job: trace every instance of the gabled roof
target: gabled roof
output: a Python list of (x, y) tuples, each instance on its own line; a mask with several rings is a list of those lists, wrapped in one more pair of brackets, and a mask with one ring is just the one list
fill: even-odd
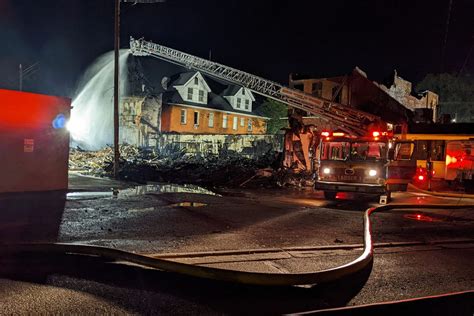
[(205, 89), (210, 93), (211, 89), (206, 81), (206, 78), (198, 71), (192, 71), (190, 72), (181, 73), (174, 76), (176, 76), (177, 77), (172, 76), (170, 79), (170, 83), (168, 85), (168, 89), (173, 88), (173, 86), (181, 86), (186, 85), (196, 77), (199, 76), (203, 83), (204, 83)]
[(189, 72), (185, 72), (176, 74), (170, 77), (169, 83), (169, 87), (173, 86), (177, 86), (184, 85), (192, 79), (196, 73), (195, 71), (191, 71)]
[(255, 98), (253, 94), (249, 89), (245, 89), (244, 87), (236, 85), (229, 85), (226, 89), (221, 92), (220, 95), (225, 97), (226, 96), (235, 96), (240, 90), (244, 89), (246, 90), (243, 90), (245, 94), (249, 94), (252, 101), (255, 101)]
[(223, 96), (233, 96), (242, 88), (241, 86), (233, 85), (229, 85), (226, 89), (222, 91), (220, 95)]

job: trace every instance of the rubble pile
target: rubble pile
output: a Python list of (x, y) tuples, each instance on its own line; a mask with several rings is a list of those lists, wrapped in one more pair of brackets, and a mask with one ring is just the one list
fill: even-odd
[[(199, 184), (205, 186), (232, 186), (249, 185), (249, 178), (253, 184), (269, 186), (276, 183), (272, 177), (279, 164), (277, 154), (270, 152), (256, 159), (243, 157), (239, 154), (229, 151), (218, 156), (214, 155), (205, 156), (182, 153), (178, 153), (171, 156), (163, 156), (153, 149), (144, 149), (129, 145), (120, 145), (120, 151), (121, 155), (119, 169), (119, 179), (141, 183), (145, 183), (149, 181)], [(113, 148), (107, 147), (99, 151), (84, 151), (79, 148), (71, 150), (69, 162), (70, 170), (79, 172), (84, 174), (102, 177), (111, 177), (113, 173)]]

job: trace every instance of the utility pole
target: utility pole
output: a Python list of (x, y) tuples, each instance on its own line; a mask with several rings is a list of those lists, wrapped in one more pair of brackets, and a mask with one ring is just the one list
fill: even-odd
[(23, 75), (22, 64), (19, 64), (19, 91), (22, 91), (23, 85)]
[(113, 113), (114, 129), (114, 166), (113, 170), (115, 179), (118, 179), (119, 175), (119, 163), (120, 159), (119, 142), (119, 62), (120, 28), (120, 0), (115, 0), (115, 30), (114, 53), (114, 104), (113, 102), (114, 109)]
[(114, 165), (113, 170), (115, 179), (118, 179), (119, 173), (120, 150), (119, 149), (119, 59), (120, 37), (120, 2), (127, 2), (135, 4), (140, 3), (154, 3), (163, 2), (166, 0), (115, 0), (115, 21), (114, 60), (114, 104), (113, 102), (114, 109), (113, 113), (114, 133)]

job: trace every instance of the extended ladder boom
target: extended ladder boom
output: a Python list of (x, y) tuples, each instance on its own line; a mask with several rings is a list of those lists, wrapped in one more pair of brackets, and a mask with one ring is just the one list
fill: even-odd
[(256, 93), (283, 103), (295, 108), (305, 111), (336, 124), (340, 127), (356, 134), (364, 134), (367, 127), (365, 123), (380, 120), (377, 116), (307, 94), (298, 90), (285, 87), (280, 84), (251, 74), (237, 69), (195, 56), (161, 45), (140, 39), (136, 40), (132, 38), (130, 40), (130, 49), (132, 54), (136, 56), (152, 56), (158, 58), (199, 71), (213, 77), (238, 85), (242, 86)]

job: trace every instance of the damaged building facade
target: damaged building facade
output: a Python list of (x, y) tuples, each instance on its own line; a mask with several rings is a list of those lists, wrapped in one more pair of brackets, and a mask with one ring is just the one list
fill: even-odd
[[(436, 120), (438, 97), (434, 92), (426, 91), (421, 95), (413, 95), (411, 83), (401, 78), (395, 73), (387, 85), (377, 83), (369, 79), (364, 71), (357, 67), (347, 75), (333, 77), (319, 78), (296, 77), (290, 74), (289, 81), (289, 87), (326, 100), (328, 105), (332, 102), (336, 103), (372, 114), (389, 123), (396, 132), (402, 132), (408, 128), (407, 124), (418, 122), (432, 122)], [(330, 121), (321, 117), (302, 112), (295, 111), (290, 116), (290, 125), (293, 131), (285, 135), (284, 166), (298, 171), (303, 170), (307, 172), (315, 171), (312, 162), (312, 156), (316, 153), (319, 140), (319, 132), (325, 130), (331, 130), (333, 126)]]
[(224, 85), (204, 76), (200, 72), (189, 71), (162, 78), (162, 92), (156, 94), (146, 93), (144, 89), (134, 95), (121, 98), (120, 124), (121, 128), (121, 142), (142, 147), (155, 147), (164, 153), (169, 154), (177, 151), (198, 154), (219, 154), (230, 151), (249, 156), (258, 156), (270, 151), (281, 151), (281, 142), (279, 137), (274, 135), (266, 135), (266, 130), (268, 118), (259, 112), (260, 105), (251, 91), (242, 87), (233, 85)]
[(425, 91), (415, 94), (412, 90), (412, 83), (402, 78), (394, 71), (393, 76), (384, 84), (369, 80), (366, 73), (357, 67), (351, 73), (341, 76), (322, 78), (297, 78), (290, 74), (289, 83), (290, 88), (298, 89), (310, 94), (338, 103), (350, 106), (376, 115), (387, 121), (396, 121), (405, 118), (409, 121), (420, 122), (437, 122), (437, 116), (439, 98), (436, 93), (429, 91)]

